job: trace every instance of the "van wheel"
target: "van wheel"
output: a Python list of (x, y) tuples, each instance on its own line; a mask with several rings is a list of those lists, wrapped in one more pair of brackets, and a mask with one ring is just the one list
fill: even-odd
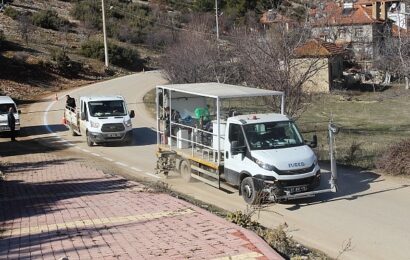
[(181, 177), (187, 182), (191, 182), (191, 167), (190, 163), (186, 160), (183, 160), (181, 163), (180, 167)]
[(258, 188), (258, 186), (251, 177), (245, 177), (241, 183), (240, 187), (242, 196), (246, 203), (253, 205), (262, 203), (261, 189)]
[(88, 132), (86, 135), (87, 145), (91, 147), (92, 145), (93, 147), (94, 142), (92, 141), (90, 136)]

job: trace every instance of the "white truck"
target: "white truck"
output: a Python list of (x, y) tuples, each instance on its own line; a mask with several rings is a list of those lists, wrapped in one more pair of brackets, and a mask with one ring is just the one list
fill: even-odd
[[(280, 92), (218, 83), (196, 83), (157, 86), (156, 92), (157, 96), (157, 135), (158, 151), (157, 172), (167, 175), (172, 170), (179, 171), (182, 177), (187, 180), (196, 179), (218, 188), (230, 191), (238, 189), (244, 200), (250, 204), (257, 204), (263, 200), (280, 201), (313, 196), (318, 193), (335, 192), (337, 188), (336, 183), (337, 178), (335, 164), (332, 162), (332, 177), (330, 181), (330, 188), (321, 190), (314, 190), (320, 185), (321, 173), (317, 158), (312, 149), (317, 146), (317, 139), (315, 135), (312, 142), (305, 141), (294, 122), (284, 114), (284, 93)], [(247, 102), (239, 100), (252, 98), (276, 100), (282, 113), (246, 113)], [(243, 113), (239, 115), (229, 109), (230, 101), (239, 103)], [(248, 106), (251, 110), (256, 108)]]
[(128, 111), (126, 103), (122, 96), (86, 96), (80, 97), (80, 101), (75, 108), (67, 106), (64, 111), (64, 116), (63, 120), (65, 125), (69, 128), (74, 136), (79, 135), (85, 135), (88, 146), (92, 146), (95, 144), (102, 144), (110, 142), (122, 142), (126, 144), (131, 144), (133, 139), (132, 124), (131, 120), (135, 115), (134, 110)]

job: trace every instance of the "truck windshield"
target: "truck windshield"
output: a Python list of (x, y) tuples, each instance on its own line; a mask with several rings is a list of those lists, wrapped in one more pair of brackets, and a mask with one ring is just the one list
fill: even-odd
[(303, 139), (296, 126), (293, 122), (289, 121), (282, 122), (270, 122), (260, 123), (254, 124), (244, 125), (244, 130), (251, 150), (264, 150), (271, 149), (292, 147), (297, 146), (304, 145)]
[(13, 107), (15, 114), (17, 111), (17, 110), (14, 104), (12, 103), (2, 103), (4, 104), (0, 104), (0, 114), (8, 114), (10, 106), (11, 107)]
[(124, 103), (122, 100), (116, 100), (112, 101), (94, 101), (88, 102), (90, 114), (93, 117), (98, 117), (117, 116), (124, 116), (126, 115), (126, 111)]

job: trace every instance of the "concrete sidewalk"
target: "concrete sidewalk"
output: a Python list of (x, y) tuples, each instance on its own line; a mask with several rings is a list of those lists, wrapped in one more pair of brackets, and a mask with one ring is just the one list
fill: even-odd
[(114, 175), (109, 175), (74, 161), (56, 157), (50, 153), (32, 153), (0, 158), (3, 163), (7, 162), (5, 180), (0, 182), (0, 259), (59, 259), (66, 256), (70, 259), (283, 259), (262, 240), (253, 233), (231, 223), (195, 206), (166, 194), (148, 192), (145, 186)]

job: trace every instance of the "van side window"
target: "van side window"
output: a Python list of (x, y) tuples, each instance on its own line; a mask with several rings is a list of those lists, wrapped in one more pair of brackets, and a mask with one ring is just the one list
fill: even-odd
[(241, 126), (237, 124), (230, 124), (229, 129), (229, 140), (232, 144), (232, 141), (238, 141), (238, 145), (241, 146), (245, 146), (244, 137)]
[(84, 104), (83, 102), (84, 108), (85, 120), (88, 121), (88, 117), (87, 104), (85, 101)]

